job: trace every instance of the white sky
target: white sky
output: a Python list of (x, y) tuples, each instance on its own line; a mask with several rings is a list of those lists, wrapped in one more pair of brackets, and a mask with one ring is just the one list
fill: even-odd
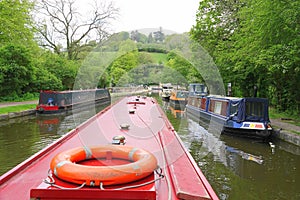
[(120, 15), (118, 19), (112, 23), (112, 28), (115, 32), (135, 30), (143, 28), (157, 28), (161, 27), (164, 29), (168, 29), (174, 31), (178, 33), (188, 32), (195, 23), (196, 17), (196, 13), (200, 0), (112, 0), (116, 4), (114, 5), (120, 9)]

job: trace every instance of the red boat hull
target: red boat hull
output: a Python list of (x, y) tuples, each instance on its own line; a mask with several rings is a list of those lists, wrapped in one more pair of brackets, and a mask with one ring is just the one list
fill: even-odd
[[(109, 199), (219, 199), (188, 151), (186, 150), (177, 134), (158, 104), (154, 99), (147, 97), (142, 98), (138, 97), (127, 97), (102, 111), (43, 150), (33, 156), (2, 176), (0, 180), (0, 187), (1, 199)], [(159, 172), (153, 172), (148, 176), (139, 180), (125, 184), (100, 187), (94, 187), (86, 186), (76, 189), (71, 189), (79, 186), (79, 185), (61, 180), (54, 175), (53, 172), (48, 174), (51, 160), (59, 153), (77, 147), (84, 146), (111, 145), (116, 135), (120, 135), (125, 136), (125, 145), (131, 146), (145, 150), (153, 154), (156, 158), (160, 168)], [(88, 165), (99, 165), (99, 160), (90, 160), (81, 164)], [(49, 184), (49, 179), (55, 181), (55, 185)], [(101, 165), (111, 162), (103, 160)], [(125, 161), (114, 161), (116, 165)], [(122, 128), (125, 122), (127, 128)]]

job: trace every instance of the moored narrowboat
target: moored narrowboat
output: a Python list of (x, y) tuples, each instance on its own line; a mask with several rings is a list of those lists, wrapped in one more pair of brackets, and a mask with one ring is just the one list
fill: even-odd
[(253, 98), (249, 97), (245, 98), (228, 97), (220, 96), (189, 96), (188, 103), (186, 107), (187, 112), (201, 119), (208, 120), (213, 120), (221, 124), (223, 133), (230, 133), (238, 134), (242, 136), (259, 137), (269, 137), (272, 132), (272, 126), (271, 128), (268, 112), (268, 100), (264, 98)]
[(173, 91), (173, 86), (170, 84), (166, 84), (162, 85), (162, 87), (161, 96), (163, 100), (169, 101), (171, 95), (172, 89)]
[(75, 108), (80, 108), (95, 104), (101, 104), (110, 103), (111, 98), (108, 89), (90, 89), (88, 90), (84, 90), (62, 91), (53, 91), (49, 90), (40, 92), (39, 101), (38, 106), (37, 104), (36, 110), (38, 114), (51, 114), (62, 113)]
[(125, 97), (97, 114), (55, 142), (17, 166), (13, 169), (0, 177), (0, 191), (2, 199), (48, 199), (148, 199), (164, 200), (169, 199), (182, 199), (219, 199), (179, 137), (156, 100), (148, 97), (135, 97)]
[(169, 102), (170, 100), (170, 105), (172, 106), (176, 109), (184, 108), (186, 106), (187, 102), (187, 100), (189, 92), (188, 91), (180, 90), (173, 90), (171, 93), (170, 99)]

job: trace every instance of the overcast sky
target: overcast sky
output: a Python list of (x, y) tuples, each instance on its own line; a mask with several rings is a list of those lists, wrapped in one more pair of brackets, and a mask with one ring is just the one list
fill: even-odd
[(134, 30), (144, 28), (157, 28), (161, 27), (164, 29), (168, 29), (174, 31), (178, 33), (188, 32), (195, 23), (196, 16), (196, 12), (199, 4), (199, 0), (112, 0), (115, 4), (120, 10), (120, 16), (118, 20), (112, 23), (113, 27), (112, 28), (114, 32), (127, 31)]

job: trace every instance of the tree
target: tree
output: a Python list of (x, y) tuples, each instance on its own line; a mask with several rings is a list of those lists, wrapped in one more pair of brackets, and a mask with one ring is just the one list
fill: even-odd
[(29, 53), (29, 49), (20, 45), (16, 45), (10, 44), (3, 46), (0, 50), (0, 75), (1, 73), (0, 82), (1, 86), (0, 91), (0, 96), (6, 96), (9, 94), (14, 94), (19, 96), (29, 91), (28, 85), (32, 82), (33, 78), (33, 72), (32, 74), (33, 69), (31, 61), (31, 57)]
[(33, 32), (31, 29), (32, 20), (30, 16), (30, 12), (32, 8), (32, 4), (27, 0), (18, 1), (12, 0), (2, 0), (0, 3), (0, 45), (12, 44), (12, 43), (16, 44), (20, 44), (28, 46), (34, 44), (33, 37)]
[(299, 46), (300, 42), (299, 36), (300, 22), (299, 12), (300, 2), (292, 0), (281, 1), (279, 0), (255, 0), (251, 1), (237, 0), (216, 1), (214, 0), (201, 0), (197, 16), (197, 23), (191, 31), (192, 38), (197, 41), (206, 48), (210, 52), (222, 73), (224, 82), (231, 82), (233, 85), (233, 94), (239, 96), (252, 96), (254, 86), (258, 86), (258, 97), (268, 97), (271, 103), (281, 110), (300, 113), (300, 94), (298, 89), (300, 80), (299, 55), (300, 50)]
[(149, 33), (147, 41), (149, 43), (153, 43), (154, 41), (154, 39), (152, 33), (153, 32)]
[(51, 89), (59, 89), (68, 90), (73, 89), (73, 86), (78, 68), (79, 63), (78, 61), (76, 62), (72, 60), (68, 60), (58, 55), (52, 53), (48, 51), (49, 52), (45, 52), (39, 57), (41, 57), (40, 61), (37, 64), (40, 69), (46, 69), (48, 73), (43, 77), (50, 77), (49, 73), (61, 82), (59, 87), (54, 85), (59, 85), (59, 84), (53, 84), (53, 88)]
[(192, 38), (200, 43), (204, 46), (209, 53), (213, 56), (216, 45), (218, 45), (220, 41), (224, 41), (229, 40), (232, 35), (239, 27), (240, 20), (238, 14), (240, 9), (246, 5), (242, 0), (204, 0), (199, 2), (199, 6), (196, 17), (196, 25), (192, 26), (191, 32)]
[(165, 36), (163, 32), (161, 27), (158, 29), (160, 30), (153, 33), (155, 41), (159, 43), (164, 42)]
[(98, 37), (98, 39), (108, 34), (106, 29), (111, 20), (115, 19), (118, 12), (118, 9), (114, 7), (113, 3), (104, 4), (106, 3), (99, 4), (95, 1), (92, 10), (84, 16), (80, 13), (79, 13), (74, 0), (41, 0), (37, 6), (37, 17), (40, 16), (36, 23), (36, 28), (40, 35), (42, 46), (52, 49), (55, 53), (60, 54), (66, 49), (68, 59), (76, 59), (81, 47), (84, 43), (87, 44), (90, 38)]

